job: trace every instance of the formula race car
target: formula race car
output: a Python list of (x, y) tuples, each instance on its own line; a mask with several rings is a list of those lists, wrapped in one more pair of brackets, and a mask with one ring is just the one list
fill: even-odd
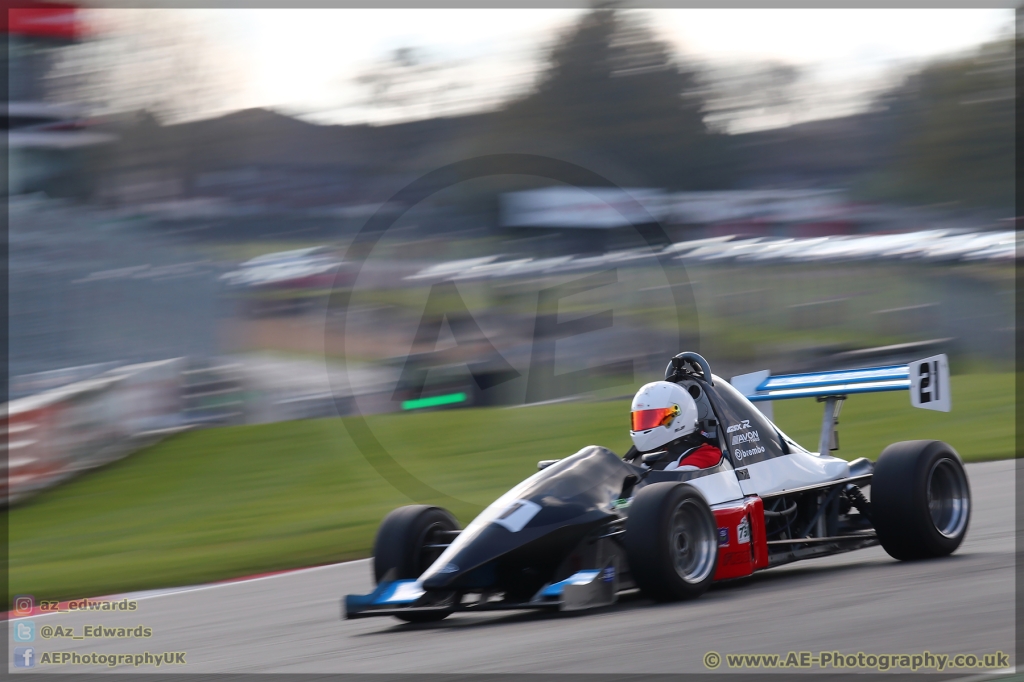
[[(713, 375), (706, 360), (695, 353), (680, 353), (668, 363), (666, 380), (683, 386), (696, 401), (701, 428), (724, 452), (720, 464), (703, 470), (658, 470), (655, 452), (627, 462), (606, 448), (591, 445), (564, 459), (539, 462), (539, 471), (496, 500), (463, 530), (445, 509), (420, 505), (398, 508), (384, 519), (376, 537), (372, 567), (377, 586), (370, 594), (345, 597), (345, 618), (392, 615), (409, 622), (439, 621), (452, 613), (512, 609), (578, 610), (612, 604), (621, 591), (636, 588), (655, 600), (692, 599), (702, 594), (713, 581), (741, 578), (761, 569), (880, 544), (894, 559), (907, 560), (949, 555), (961, 544), (968, 526), (972, 498), (960, 455), (946, 443), (930, 440), (906, 441), (887, 446), (874, 464), (865, 457), (848, 462), (828, 454), (837, 448), (836, 426), (842, 401), (850, 394), (910, 389), (912, 406), (949, 411), (950, 405), (948, 364), (942, 355), (905, 365), (785, 376), (763, 372), (733, 378), (731, 383)], [(754, 403), (815, 396), (825, 407), (818, 452), (809, 452), (784, 434)], [(870, 503), (861, 490), (870, 486)]]

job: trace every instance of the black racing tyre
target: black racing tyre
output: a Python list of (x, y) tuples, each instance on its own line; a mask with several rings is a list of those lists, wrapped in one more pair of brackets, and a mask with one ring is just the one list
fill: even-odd
[(440, 550), (424, 547), (430, 544), (436, 544), (436, 531), (450, 531), (459, 529), (458, 523), (449, 511), (441, 508), (424, 505), (409, 505), (394, 510), (387, 515), (380, 525), (375, 539), (373, 568), (375, 582), (379, 583), (390, 570), (394, 569), (393, 580), (409, 580), (418, 578), (440, 554)]
[(881, 545), (889, 555), (898, 560), (913, 560), (949, 555), (958, 548), (966, 534), (970, 518), (971, 498), (967, 476), (958, 453), (949, 445), (940, 441), (919, 440), (895, 443), (884, 449), (875, 466), (871, 484), (871, 516)]
[[(392, 510), (379, 526), (374, 545), (373, 569), (375, 582), (380, 583), (389, 572), (393, 570), (390, 580), (413, 580), (419, 577), (440, 554), (442, 550), (426, 546), (439, 543), (437, 531), (459, 530), (459, 524), (450, 512), (442, 508), (423, 505), (411, 505)], [(444, 619), (452, 611), (442, 611), (435, 613), (412, 613), (396, 616), (409, 622), (429, 622)]]
[(718, 558), (717, 525), (712, 511), (701, 493), (694, 487), (684, 483), (662, 482), (652, 484), (641, 489), (630, 504), (623, 541), (631, 574), (644, 595), (659, 601), (693, 599), (704, 593), (711, 584), (716, 570)]

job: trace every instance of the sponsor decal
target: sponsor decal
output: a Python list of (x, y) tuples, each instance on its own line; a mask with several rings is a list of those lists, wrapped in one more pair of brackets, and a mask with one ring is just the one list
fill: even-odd
[(762, 454), (766, 451), (763, 446), (758, 446), (749, 450), (735, 449), (734, 454), (737, 460), (741, 460), (747, 457), (751, 457), (755, 455)]
[(736, 445), (742, 443), (760, 441), (758, 431), (754, 430), (736, 434), (732, 438), (732, 445)]
[(602, 576), (602, 580), (605, 582), (612, 582), (615, 578), (615, 569), (613, 565), (610, 565), (604, 569)]
[(438, 573), (445, 574), (450, 573), (454, 573), (459, 571), (459, 567), (454, 563), (450, 563), (438, 570)]
[(744, 518), (737, 527), (737, 539), (739, 544), (745, 544), (750, 542), (750, 529), (748, 517), (744, 517)]
[(749, 480), (750, 478), (749, 472), (745, 469), (739, 469), (735, 471), (738, 480)]
[(728, 546), (729, 542), (729, 535), (727, 527), (718, 527), (718, 546)]
[(742, 420), (740, 423), (731, 425), (727, 428), (726, 432), (727, 434), (746, 429), (750, 428), (750, 424), (749, 420)]

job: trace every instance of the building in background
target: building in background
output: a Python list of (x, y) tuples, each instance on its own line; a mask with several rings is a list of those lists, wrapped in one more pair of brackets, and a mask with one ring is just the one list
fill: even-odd
[(546, 233), (561, 240), (575, 251), (603, 251), (625, 241), (624, 235), (656, 222), (673, 241), (737, 234), (795, 237), (853, 233), (881, 229), (893, 229), (870, 216), (867, 207), (851, 203), (842, 190), (814, 189), (774, 189), (674, 192), (648, 188), (638, 189), (551, 187), (542, 189), (506, 193), (501, 196), (501, 228), (517, 233)]
[(664, 223), (667, 213), (666, 193), (662, 190), (649, 188), (568, 187), (556, 186), (501, 194), (499, 228), (512, 237), (526, 238), (543, 236), (547, 238), (547, 249), (567, 253), (602, 253), (629, 245), (636, 246), (636, 229)]
[(72, 45), (85, 38), (78, 8), (70, 4), (46, 2), (26, 2), (5, 11), (3, 19), (5, 70), (8, 75), (8, 101), (3, 116), (8, 154), (8, 174), (7, 191), (9, 195), (43, 190), (68, 177), (84, 162), (83, 150), (115, 140), (112, 135), (89, 130), (89, 122), (74, 103), (53, 103), (47, 101), (46, 80), (59, 50)]

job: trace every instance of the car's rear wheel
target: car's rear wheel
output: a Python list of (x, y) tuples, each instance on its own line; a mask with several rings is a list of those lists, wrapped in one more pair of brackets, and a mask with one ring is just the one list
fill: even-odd
[(896, 443), (884, 449), (875, 466), (871, 486), (871, 515), (881, 546), (894, 558), (901, 560), (921, 559), (948, 555), (957, 549), (965, 537), (970, 518), (971, 498), (967, 476), (960, 457), (952, 447), (940, 441), (919, 440)]
[(641, 488), (629, 506), (624, 543), (631, 573), (636, 584), (645, 595), (660, 601), (696, 598), (705, 592), (713, 580), (718, 558), (717, 529), (713, 513), (701, 493), (691, 485), (663, 481)]
[[(419, 577), (442, 552), (442, 548), (435, 546), (448, 544), (448, 533), (459, 529), (458, 523), (452, 514), (443, 508), (421, 505), (411, 505), (396, 509), (387, 515), (380, 525), (375, 539), (373, 568), (375, 583), (385, 579), (398, 580), (413, 580)], [(403, 614), (398, 617), (409, 622), (427, 622), (441, 620), (450, 614), (451, 610), (428, 613), (415, 613)]]

